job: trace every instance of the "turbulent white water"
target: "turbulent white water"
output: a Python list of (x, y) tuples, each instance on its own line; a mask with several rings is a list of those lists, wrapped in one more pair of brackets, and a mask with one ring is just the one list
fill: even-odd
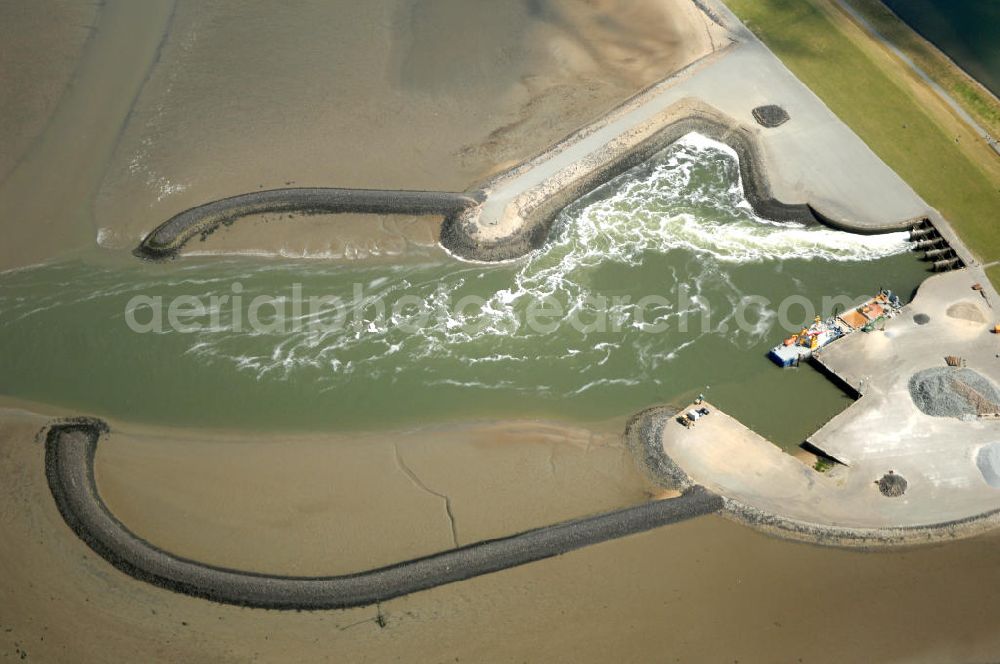
[[(202, 334), (189, 352), (199, 357), (226, 360), (262, 379), (272, 374), (287, 379), (298, 367), (312, 367), (343, 377), (358, 371), (382, 371), (402, 353), (406, 362), (453, 357), (466, 367), (488, 364), (516, 366), (536, 358), (554, 336), (560, 341), (550, 352), (588, 368), (598, 367), (626, 348), (645, 356), (644, 366), (655, 369), (695, 344), (700, 335), (718, 334), (745, 348), (769, 333), (775, 310), (759, 306), (753, 310), (754, 325), (728, 332), (731, 313), (747, 295), (731, 278), (724, 264), (809, 259), (828, 261), (866, 261), (906, 251), (905, 232), (878, 236), (860, 236), (821, 227), (768, 221), (755, 215), (744, 197), (735, 153), (728, 146), (692, 133), (671, 147), (652, 167), (639, 167), (603, 187), (595, 201), (572, 205), (558, 218), (550, 243), (513, 267), (509, 286), (483, 290), (472, 284), (478, 270), (464, 268), (443, 277), (421, 278), (420, 270), (407, 270), (402, 279), (380, 278), (368, 282), (363, 297), (350, 300), (352, 307), (371, 297), (392, 304), (405, 294), (415, 294), (430, 313), (426, 322), (408, 326), (404, 312), (371, 321), (350, 331), (309, 329), (311, 322), (333, 319), (333, 308), (298, 317), (304, 329), (288, 334), (264, 354), (244, 352), (241, 335)], [(635, 292), (632, 303), (599, 302), (587, 274), (613, 263), (637, 268), (650, 253), (664, 255), (674, 249), (701, 256), (687, 264), (682, 275), (671, 265), (669, 279), (648, 284), (648, 292)], [(680, 323), (681, 319), (713, 311), (717, 319), (699, 327), (665, 348), (663, 339), (633, 338), (635, 332)], [(602, 316), (606, 330), (617, 324), (628, 330), (587, 349), (561, 348), (567, 334), (581, 343), (588, 335), (571, 324)], [(525, 310), (547, 298), (560, 305), (564, 314), (551, 324), (560, 334), (529, 329)], [(569, 388), (563, 394), (575, 394), (598, 385), (631, 385), (649, 377), (629, 361), (621, 374)], [(450, 372), (429, 384), (474, 386), (480, 389), (545, 389), (545, 385), (455, 379)], [(636, 301), (652, 294), (669, 298), (639, 322)], [(682, 302), (675, 288), (683, 283), (691, 297)], [(468, 307), (458, 307), (463, 295), (473, 295)], [(331, 380), (328, 388), (340, 387), (341, 380)]]
[[(425, 262), (391, 265), (226, 261), (183, 261), (161, 268), (136, 266), (126, 271), (86, 266), (56, 266), (0, 277), (0, 339), (12, 353), (33, 335), (50, 336), (67, 319), (97, 330), (88, 353), (102, 352), (126, 374), (147, 364), (182, 381), (196, 375), (231, 392), (235, 410), (248, 392), (272, 396), (306, 388), (311, 395), (357, 394), (379, 402), (402, 399), (426, 406), (426, 399), (475, 400), (471, 394), (510, 404), (522, 398), (575, 402), (584, 409), (605, 401), (644, 402), (653, 391), (685, 386), (697, 355), (750, 366), (745, 351), (773, 342), (778, 299), (792, 292), (816, 299), (837, 282), (853, 296), (873, 289), (874, 260), (906, 251), (905, 234), (859, 236), (815, 226), (771, 222), (755, 215), (743, 195), (735, 153), (723, 145), (692, 133), (659, 155), (563, 210), (547, 245), (519, 261), (502, 265), (474, 265), (427, 255)], [(163, 329), (139, 335), (126, 328), (125, 304), (137, 295), (162, 297)], [(205, 309), (192, 320), (202, 329), (184, 332), (169, 326), (165, 307), (177, 295), (193, 296)], [(264, 298), (256, 312), (257, 326), (250, 321), (253, 298)], [(239, 376), (258, 386), (241, 392)], [(308, 297), (339, 297), (311, 305)], [(138, 319), (151, 319), (151, 310), (141, 309)], [(80, 363), (78, 352), (62, 361)], [(852, 263), (850, 275), (837, 266)]]
[[(602, 187), (598, 193), (612, 191), (611, 196), (591, 202), (583, 201), (566, 209), (559, 218), (550, 244), (531, 255), (515, 275), (515, 288), (498, 294), (498, 304), (524, 296), (536, 297), (566, 291), (579, 299), (588, 293), (571, 279), (574, 273), (611, 262), (637, 266), (648, 252), (664, 253), (677, 248), (703, 255), (708, 263), (743, 263), (797, 259), (817, 259), (827, 261), (869, 261), (905, 252), (908, 248), (905, 232), (866, 237), (822, 227), (770, 221), (756, 216), (744, 195), (736, 153), (726, 145), (692, 132), (668, 149), (652, 168), (642, 165)], [(714, 270), (709, 270), (711, 276), (719, 278)]]
[[(709, 255), (718, 261), (743, 263), (753, 261), (794, 259), (798, 258), (843, 261), (872, 260), (907, 251), (906, 232), (864, 237), (823, 227), (770, 221), (756, 216), (744, 195), (736, 153), (728, 146), (693, 132), (682, 139), (647, 173), (641, 167), (612, 183), (619, 190), (609, 198), (573, 212), (575, 218), (563, 221), (575, 226), (566, 238), (598, 246), (605, 252), (600, 258), (627, 261), (647, 250), (662, 251), (673, 248), (682, 248)], [(608, 236), (611, 242), (601, 242), (600, 236)], [(730, 183), (728, 187), (719, 187), (722, 182)]]

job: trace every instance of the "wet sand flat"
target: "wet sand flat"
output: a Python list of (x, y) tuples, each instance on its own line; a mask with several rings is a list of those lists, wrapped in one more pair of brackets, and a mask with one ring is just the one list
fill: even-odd
[[(145, 233), (183, 209), (226, 196), (284, 186), (330, 186), (461, 191), (537, 153), (653, 83), (716, 47), (717, 29), (693, 4), (680, 0), (637, 3), (607, 0), (591, 5), (564, 1), (492, 3), (394, 1), (390, 2), (308, 2), (293, 12), (276, 12), (269, 2), (204, 4), (179, 2), (159, 60), (144, 88), (110, 166), (96, 204), (103, 247), (130, 250)], [(275, 250), (304, 233), (313, 239), (330, 236), (292, 228), (274, 236), (261, 236), (254, 248)]]
[[(45, 121), (45, 130), (27, 145), (14, 168), (0, 183), (0, 229), (4, 234), (0, 249), (0, 270), (34, 264), (82, 247), (93, 247), (95, 236), (94, 199), (121, 133), (133, 110), (133, 104), (156, 57), (159, 44), (170, 20), (172, 4), (167, 0), (138, 3), (123, 0), (106, 0), (101, 6), (92, 36), (81, 51), (67, 86)], [(41, 21), (53, 23), (41, 32), (60, 31), (75, 27), (73, 14), (54, 11)], [(38, 92), (57, 84), (54, 72), (47, 78), (32, 78), (27, 90), (20, 90), (21, 99), (29, 99)], [(32, 34), (33, 26), (21, 15), (13, 21), (10, 29)], [(41, 43), (28, 50), (45, 48)]]
[(69, 0), (39, 0), (32, 2), (14, 2), (0, 3), (0, 79), (4, 92), (0, 97), (0, 142), (4, 147), (0, 154), (0, 183), (4, 180), (44, 129), (75, 71), (81, 53), (92, 33), (99, 12), (96, 3), (82, 3)]
[(343, 435), (279, 436), (236, 436), (193, 431), (115, 430), (100, 447), (95, 466), (98, 488), (113, 513), (138, 535), (166, 551), (211, 564), (250, 571), (291, 575), (331, 575), (361, 571), (574, 518), (644, 502), (650, 497), (630, 455), (622, 448), (620, 436), (550, 423), (528, 422), (468, 423), (406, 431)]
[[(396, 261), (414, 250), (437, 246), (442, 220), (441, 216), (376, 215), (348, 214), (303, 216), (266, 214), (243, 218), (231, 227), (223, 229), (200, 240), (190, 242), (182, 249), (181, 254), (191, 256), (211, 254), (241, 254), (265, 257), (304, 258), (327, 260), (375, 260)], [(280, 244), (274, 242), (277, 237), (281, 238)]]
[(8, 410), (0, 422), (0, 567), (0, 652), (15, 658), (25, 651), (29, 662), (118, 660), (216, 662), (289, 660), (371, 662), (399, 659), (414, 661), (659, 661), (668, 656), (683, 661), (897, 661), (904, 662), (989, 661), (1000, 646), (995, 617), (1000, 614), (1000, 573), (995, 563), (998, 535), (891, 553), (860, 553), (785, 542), (717, 517), (708, 517), (576, 551), (560, 557), (412, 595), (364, 609), (305, 613), (247, 610), (198, 600), (145, 585), (117, 572), (72, 535), (55, 508), (43, 478), (43, 448), (33, 438), (44, 419)]

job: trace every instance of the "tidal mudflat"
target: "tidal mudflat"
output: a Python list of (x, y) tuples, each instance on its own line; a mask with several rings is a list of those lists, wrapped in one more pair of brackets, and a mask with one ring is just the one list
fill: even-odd
[[(710, 517), (591, 547), (557, 558), (412, 595), (365, 609), (296, 613), (251, 610), (219, 605), (151, 587), (114, 571), (69, 532), (39, 477), (44, 471), (34, 435), (47, 419), (7, 409), (0, 427), (0, 460), (10, 473), (0, 489), (0, 516), (7, 536), (0, 540), (0, 558), (7, 573), (0, 587), (0, 636), (7, 652), (24, 649), (30, 661), (105, 661), (109, 656), (172, 661), (179, 657), (198, 662), (257, 658), (279, 661), (289, 656), (334, 661), (380, 661), (391, 658), (439, 660), (441, 651), (464, 660), (504, 660), (506, 656), (602, 662), (615, 657), (655, 659), (668, 650), (681, 660), (731, 657), (753, 662), (779, 658), (825, 661), (870, 657), (892, 661), (987, 660), (998, 647), (994, 616), (1000, 609), (998, 595), (984, 590), (997, 584), (996, 535), (898, 552), (864, 553), (804, 545), (768, 537), (726, 519)], [(939, 609), (927, 611), (926, 601), (938, 601)], [(855, 636), (846, 642), (839, 636), (847, 630)]]
[[(0, 643), (21, 658), (242, 660), (248, 657), (375, 661), (393, 657), (605, 661), (609, 658), (777, 658), (982, 659), (996, 647), (993, 609), (995, 536), (896, 553), (865, 554), (804, 546), (768, 538), (718, 517), (707, 517), (356, 610), (278, 614), (217, 605), (147, 585), (115, 571), (69, 532), (46, 486), (38, 431), (53, 418), (81, 413), (106, 417), (113, 429), (96, 460), (97, 483), (115, 514), (152, 543), (208, 563), (267, 573), (331, 574), (357, 570), (557, 521), (666, 497), (640, 475), (619, 439), (626, 417), (643, 406), (705, 394), (788, 450), (849, 401), (839, 389), (809, 370), (780, 374), (761, 357), (779, 334), (780, 300), (820, 301), (834, 282), (843, 295), (860, 296), (886, 285), (907, 296), (925, 274), (899, 234), (859, 237), (817, 225), (779, 224), (754, 214), (743, 197), (735, 161), (724, 146), (693, 136), (563, 211), (546, 245), (520, 261), (489, 266), (460, 262), (437, 248), (434, 219), (282, 219), (265, 215), (192, 244), (191, 255), (165, 265), (140, 264), (129, 253), (143, 235), (180, 210), (228, 195), (281, 186), (406, 187), (461, 191), (535, 154), (646, 86), (730, 43), (721, 23), (692, 3), (512, 4), (489, 15), (489, 32), (462, 29), (485, 24), (486, 9), (466, 3), (315, 4), (278, 16), (269, 5), (239, 3), (243, 20), (228, 20), (227, 8), (180, 4), (148, 23), (109, 2), (106, 15), (156, 33), (147, 57), (123, 59), (113, 105), (126, 111), (98, 137), (93, 166), (45, 220), (51, 233), (34, 233), (37, 189), (5, 190), (26, 214), (4, 217), (11, 231), (0, 276), (2, 521), (9, 536), (0, 541)], [(220, 296), (272, 297), (259, 322), (272, 323), (298, 283), (304, 293), (355, 298), (354, 286), (391, 301), (403, 294), (441, 303), (472, 295), (475, 306), (422, 319), (415, 331), (362, 306), (358, 329), (332, 332), (306, 324), (240, 333)], [(129, 309), (132, 298), (206, 298), (207, 308), (191, 332), (155, 327), (155, 299)], [(549, 332), (519, 328), (531, 301), (545, 294), (561, 306)], [(642, 309), (636, 301), (650, 294), (665, 297)], [(785, 417), (767, 410), (778, 399)]]

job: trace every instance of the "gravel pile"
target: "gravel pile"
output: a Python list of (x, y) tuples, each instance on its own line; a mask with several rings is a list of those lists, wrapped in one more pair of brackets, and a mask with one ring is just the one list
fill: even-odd
[(1000, 402), (1000, 392), (989, 380), (971, 369), (942, 367), (929, 369), (914, 374), (909, 381), (909, 391), (916, 406), (926, 414), (939, 417), (952, 417), (965, 419), (977, 417), (983, 407), (992, 405), (995, 409)]
[(901, 476), (896, 474), (892, 471), (890, 471), (877, 481), (880, 492), (887, 497), (898, 497), (903, 495), (908, 485), (907, 481)]
[(946, 316), (956, 319), (976, 323), (986, 323), (987, 319), (985, 313), (978, 306), (971, 303), (964, 302), (951, 305), (946, 312)]
[(767, 128), (773, 128), (785, 123), (790, 119), (788, 114), (782, 107), (775, 105), (764, 105), (752, 109), (752, 115), (759, 124)]

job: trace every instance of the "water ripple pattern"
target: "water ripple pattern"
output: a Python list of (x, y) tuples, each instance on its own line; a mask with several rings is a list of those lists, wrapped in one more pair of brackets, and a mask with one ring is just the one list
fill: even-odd
[[(166, 419), (185, 409), (199, 423), (212, 423), (211, 410), (193, 395), (210, 393), (219, 423), (254, 404), (306, 428), (335, 421), (349, 427), (394, 404), (414, 414), (447, 407), (485, 414), (484, 394), (490, 411), (545, 412), (556, 403), (562, 415), (623, 413), (695, 385), (684, 368), (672, 369), (671, 364), (706, 352), (737, 363), (740, 355), (774, 341), (775, 308), (748, 300), (760, 293), (774, 300), (790, 292), (818, 296), (846, 264), (860, 265), (906, 251), (905, 233), (865, 237), (821, 227), (771, 221), (757, 217), (743, 195), (736, 155), (728, 146), (691, 133), (653, 159), (620, 176), (563, 210), (547, 244), (517, 262), (495, 265), (460, 263), (438, 252), (419, 253), (396, 265), (187, 259), (168, 265), (104, 266), (69, 262), (0, 275), (0, 383), (0, 388), (27, 398), (46, 399), (55, 388), (57, 401), (113, 416), (116, 402), (130, 404), (143, 419)], [(135, 297), (162, 298), (161, 329), (137, 335), (126, 327), (126, 304)], [(66, 373), (36, 368), (52, 364), (53, 354), (78, 372), (111, 370), (120, 377), (97, 391), (70, 383), (53, 386)], [(170, 327), (165, 305), (179, 295), (201, 305), (182, 331)], [(150, 390), (142, 376), (158, 375), (154, 408), (134, 404), (135, 389)], [(861, 292), (871, 288), (872, 277), (853, 267)], [(808, 264), (809, 284), (787, 266)], [(135, 318), (152, 322), (149, 307), (138, 307)], [(743, 321), (732, 319), (742, 304)]]

